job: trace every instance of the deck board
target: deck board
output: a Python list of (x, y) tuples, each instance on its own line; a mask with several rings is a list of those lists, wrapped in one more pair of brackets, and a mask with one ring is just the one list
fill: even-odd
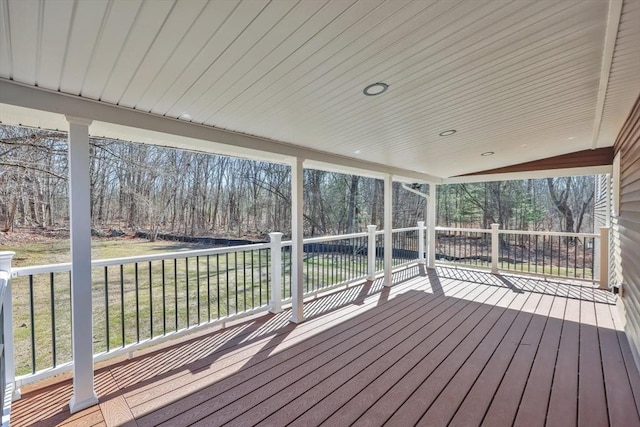
[(483, 426), (509, 425), (513, 424), (530, 372), (533, 362), (537, 353), (553, 300), (553, 296), (543, 295), (534, 311), (534, 316), (530, 322), (524, 335), (505, 373), (501, 383), (483, 420)]
[[(295, 424), (300, 425), (318, 425), (323, 420), (311, 418), (315, 412), (310, 410), (311, 406), (340, 387), (348, 393), (353, 394), (353, 390), (360, 390), (382, 372), (386, 372), (396, 365), (410, 366), (415, 359), (420, 360), (431, 348), (445, 348), (449, 345), (446, 341), (459, 341), (459, 335), (471, 332), (473, 328), (477, 326), (476, 318), (485, 316), (488, 311), (486, 306), (477, 306), (471, 302), (469, 304), (474, 311), (459, 321), (454, 319), (446, 320), (444, 326), (432, 331), (423, 327), (399, 345), (395, 346), (388, 352), (369, 363), (363, 364), (361, 359), (350, 367), (352, 372), (346, 372), (335, 375), (323, 387), (316, 390), (309, 390), (313, 392), (306, 398), (307, 393), (298, 397), (296, 407), (286, 406), (264, 421), (268, 424), (280, 425), (291, 422), (295, 418), (300, 417)], [(496, 293), (495, 291), (485, 295), (474, 297), (474, 302), (480, 302)], [(363, 391), (357, 391), (358, 397), (363, 395)], [(339, 399), (334, 398), (334, 404), (339, 403)]]
[[(385, 321), (367, 325), (367, 329), (350, 338), (336, 344), (329, 342), (326, 347), (319, 351), (314, 348), (308, 353), (296, 356), (295, 362), (290, 361), (276, 367), (276, 372), (265, 371), (250, 379), (240, 387), (236, 377), (230, 377), (229, 382), (235, 386), (221, 398), (216, 398), (214, 402), (206, 406), (207, 418), (201, 418), (202, 425), (217, 425), (230, 420), (246, 411), (249, 406), (252, 413), (264, 411), (264, 397), (269, 397), (269, 403), (274, 401), (277, 406), (281, 400), (287, 401), (287, 396), (297, 396), (317, 381), (334, 372), (342, 366), (364, 355), (379, 354), (376, 347), (380, 344), (385, 348), (390, 348), (411, 336), (410, 331), (425, 327), (435, 330), (444, 325), (447, 318), (438, 316), (442, 313), (454, 312), (457, 301), (443, 296), (430, 299), (426, 295), (425, 302), (421, 299), (411, 305), (411, 310), (404, 312), (391, 322)], [(194, 421), (196, 413), (186, 413), (167, 422), (168, 425), (172, 423), (181, 424)], [(249, 417), (248, 424), (252, 424), (250, 414), (244, 414), (244, 418)], [(299, 381), (309, 374), (308, 381)], [(255, 422), (261, 421), (259, 414)]]
[(618, 319), (612, 295), (591, 286), (449, 268), (426, 272), (412, 267), (395, 276), (392, 288), (382, 288), (380, 281), (364, 283), (305, 303), (306, 322), (296, 325), (288, 322), (288, 313), (263, 315), (143, 353), (131, 360), (106, 365), (96, 372), (96, 388), (101, 404), (70, 416), (68, 411), (71, 381), (63, 381), (25, 393), (13, 406), (12, 425), (152, 426), (159, 425), (248, 426), (252, 425), (333, 426), (351, 425), (488, 426), (517, 425), (525, 426), (608, 425), (640, 426), (640, 378)]
[(533, 362), (517, 415), (513, 425), (525, 427), (544, 427), (558, 351), (566, 302), (566, 298), (554, 298), (553, 304), (551, 308), (539, 346), (537, 353)]
[(459, 409), (451, 421), (451, 426), (472, 425), (480, 425), (504, 374), (506, 368), (510, 362), (533, 316), (530, 312), (536, 307), (541, 295), (537, 294), (523, 294), (523, 303), (508, 331), (489, 359), (482, 372), (473, 385)]
[(579, 386), (578, 425), (587, 427), (591, 426), (596, 427), (606, 425), (608, 421), (608, 415), (603, 374), (599, 339), (594, 306), (593, 302), (581, 300), (580, 305), (580, 327)]
[[(522, 305), (522, 298), (517, 298), (517, 294), (510, 293), (506, 299), (499, 302), (498, 306), (502, 307), (502, 313), (499, 319), (463, 364), (449, 381), (430, 406), (426, 410), (417, 425), (445, 425), (449, 423), (468, 391), (475, 381), (500, 342), (504, 337), (517, 314), (515, 308)], [(424, 387), (428, 389), (429, 383), (425, 383)]]
[[(311, 363), (318, 362), (319, 358), (314, 358), (312, 354), (335, 354), (344, 351), (374, 335), (384, 329), (385, 325), (367, 316), (367, 321), (361, 322), (357, 319), (353, 319), (342, 324), (335, 330), (330, 331), (329, 336), (320, 334), (299, 345), (283, 351), (265, 360), (246, 368), (232, 377), (226, 377), (217, 382), (214, 387), (208, 387), (213, 381), (208, 380), (195, 390), (199, 393), (186, 395), (178, 401), (162, 408), (159, 412), (154, 413), (147, 417), (141, 417), (139, 423), (144, 426), (148, 421), (153, 425), (156, 419), (160, 421), (170, 419), (181, 414), (190, 407), (194, 407), (211, 399), (216, 398), (213, 404), (208, 404), (206, 410), (215, 410), (234, 401), (267, 382), (272, 378), (278, 378), (299, 367), (308, 371), (312, 367)], [(448, 301), (444, 296), (436, 296), (424, 294), (422, 298), (412, 301), (407, 297), (401, 306), (388, 309), (385, 305), (371, 309), (376, 319), (384, 319), (389, 323), (396, 323), (417, 310), (422, 302), (427, 306), (442, 304)], [(183, 417), (198, 419), (195, 412)], [(255, 381), (257, 374), (261, 382)], [(246, 388), (238, 387), (247, 383)], [(145, 406), (144, 411), (149, 411)], [(139, 412), (139, 407), (134, 410)]]
[(640, 425), (638, 421), (640, 417), (633, 399), (633, 393), (621, 349), (619, 345), (614, 323), (608, 306), (596, 303), (595, 308), (602, 361), (602, 367), (607, 398), (608, 406), (609, 423), (614, 426), (621, 425), (632, 427)]
[[(462, 340), (458, 339), (459, 343), (440, 363), (437, 368), (431, 371), (413, 393), (393, 415), (389, 420), (390, 424), (398, 424), (412, 425), (420, 421), (426, 409), (430, 407), (433, 402), (469, 356), (492, 329), (504, 310), (497, 306), (493, 306), (467, 335)], [(418, 376), (421, 372), (419, 368), (414, 372), (408, 374)], [(431, 419), (427, 418), (427, 424), (431, 423)]]
[(550, 427), (561, 427), (577, 425), (577, 407), (578, 379), (579, 367), (578, 363), (579, 357), (579, 313), (580, 301), (573, 299), (567, 299), (558, 353), (549, 402), (546, 425)]

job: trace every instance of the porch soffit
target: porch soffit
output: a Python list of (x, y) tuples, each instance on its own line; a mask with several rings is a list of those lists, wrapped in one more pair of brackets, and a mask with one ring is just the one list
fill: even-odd
[[(488, 170), (583, 150), (611, 146), (640, 91), (640, 0), (484, 1), (480, 0), (312, 1), (247, 2), (194, 0), (188, 2), (128, 0), (79, 2), (67, 0), (37, 2), (0, 0), (0, 76), (3, 93), (15, 83), (72, 97), (79, 102), (63, 101), (64, 106), (90, 101), (135, 113), (127, 124), (110, 120), (111, 113), (91, 118), (101, 123), (93, 130), (115, 138), (134, 139), (141, 135), (116, 126), (137, 127), (141, 114), (167, 121), (145, 119), (145, 138), (158, 139), (146, 131), (192, 139), (164, 141), (168, 145), (227, 154), (240, 150), (246, 156), (279, 160), (293, 152), (307, 155), (313, 165), (371, 170), (374, 175), (390, 170), (411, 180), (430, 180)], [(37, 103), (51, 94), (43, 92), (27, 104), (0, 92), (0, 103), (60, 113), (69, 113)], [(363, 96), (362, 89), (373, 82), (389, 83), (389, 91), (377, 97)], [(456, 134), (441, 138), (439, 132), (455, 128)], [(494, 156), (480, 157), (483, 152), (494, 152)]]

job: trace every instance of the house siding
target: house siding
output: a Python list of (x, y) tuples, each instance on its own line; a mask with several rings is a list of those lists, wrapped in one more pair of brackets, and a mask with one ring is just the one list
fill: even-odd
[(620, 156), (619, 193), (619, 206), (613, 206), (612, 224), (616, 249), (617, 278), (623, 285), (623, 292), (621, 300), (621, 308), (625, 324), (625, 330), (634, 352), (636, 363), (640, 366), (640, 238), (640, 97), (636, 102), (614, 145), (615, 153)]

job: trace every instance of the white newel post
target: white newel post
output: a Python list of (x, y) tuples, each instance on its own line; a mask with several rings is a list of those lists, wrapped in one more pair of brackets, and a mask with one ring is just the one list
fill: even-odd
[(500, 224), (493, 223), (495, 224), (491, 224), (491, 271), (494, 275), (498, 273), (498, 268), (499, 246), (499, 230)]
[(269, 233), (271, 248), (270, 246), (271, 270), (271, 293), (270, 312), (274, 313), (278, 313), (282, 312), (282, 246), (281, 241), (283, 233), (277, 232)]
[[(9, 279), (5, 289), (2, 304), (4, 347), (4, 365), (5, 373), (6, 391), (11, 391), (10, 400), (15, 400), (20, 398), (20, 390), (15, 388), (14, 342), (13, 335), (13, 313), (11, 280)], [(8, 251), (2, 251), (0, 254), (0, 271), (5, 271), (10, 278), (12, 259), (16, 253)], [(4, 418), (8, 414), (2, 414)], [(6, 405), (2, 407), (6, 408)]]
[(393, 218), (392, 211), (392, 179), (391, 175), (386, 175), (384, 178), (384, 286), (392, 286), (392, 244), (392, 226), (393, 228), (392, 219)]
[(425, 221), (417, 221), (418, 231), (418, 263), (425, 265), (425, 257), (424, 253), (425, 245), (424, 246), (425, 238)]
[(66, 116), (69, 123), (69, 197), (71, 248), (71, 290), (72, 335), (73, 379), (73, 393), (69, 404), (71, 414), (98, 403), (98, 399), (94, 389), (94, 380), (92, 318), (91, 238), (90, 197), (90, 167), (89, 134), (88, 130), (91, 120)]
[(291, 321), (298, 324), (304, 320), (303, 311), (303, 159), (297, 158), (292, 165), (291, 188), (292, 195), (291, 199), (292, 217), (292, 287), (292, 314)]
[(427, 268), (435, 269), (436, 253), (436, 193), (437, 189), (436, 184), (430, 183), (429, 186), (428, 213), (427, 218), (428, 224), (427, 228), (428, 242), (428, 253)]
[(609, 239), (610, 227), (600, 227), (600, 236), (599, 273), (599, 287), (602, 289), (608, 289), (609, 283)]
[(368, 239), (368, 245), (367, 249), (368, 261), (368, 269), (367, 280), (374, 280), (376, 271), (375, 267), (376, 251), (376, 225), (367, 225)]

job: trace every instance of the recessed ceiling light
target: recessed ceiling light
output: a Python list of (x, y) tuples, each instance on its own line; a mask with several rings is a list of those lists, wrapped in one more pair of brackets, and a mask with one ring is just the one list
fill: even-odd
[(526, 144), (522, 144), (521, 147), (525, 147), (528, 145)]
[(572, 136), (567, 138), (568, 140), (572, 140), (576, 138)]
[(360, 154), (361, 152), (361, 150), (358, 150), (354, 151), (354, 154)]
[(190, 120), (192, 117), (188, 113), (184, 113), (180, 115), (179, 118), (186, 120)]
[(374, 96), (379, 95), (383, 93), (388, 89), (389, 85), (385, 83), (379, 82), (368, 85), (368, 86), (365, 87), (363, 91), (364, 95), (369, 96)]
[(450, 136), (456, 133), (457, 131), (454, 129), (450, 129), (452, 130), (446, 130), (439, 133), (439, 136)]
[(490, 156), (496, 153), (493, 152), (491, 151), (488, 152), (485, 152), (480, 155), (483, 156)]

